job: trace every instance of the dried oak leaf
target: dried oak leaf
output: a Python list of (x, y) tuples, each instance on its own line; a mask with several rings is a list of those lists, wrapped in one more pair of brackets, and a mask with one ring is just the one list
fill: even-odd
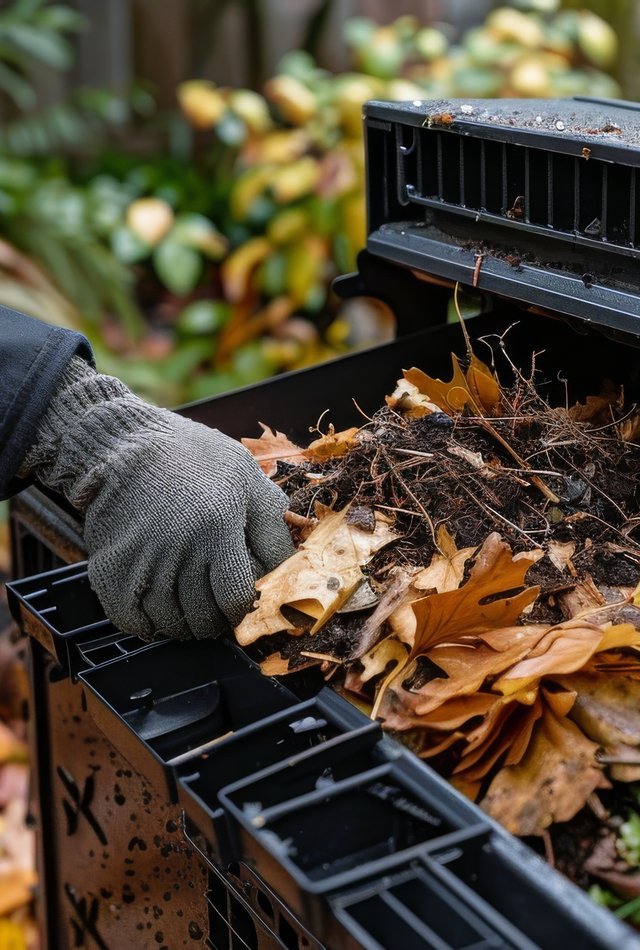
[(400, 675), (392, 683), (387, 691), (380, 709), (380, 714), (386, 721), (400, 706), (409, 717), (421, 717), (436, 709), (448, 700), (461, 696), (471, 695), (479, 691), (487, 678), (497, 676), (527, 655), (548, 628), (544, 625), (510, 626), (486, 633), (459, 644), (443, 644), (430, 649), (425, 655), (442, 673), (415, 690), (404, 689)]
[(486, 794), (480, 804), (484, 811), (515, 835), (540, 835), (554, 822), (568, 821), (583, 807), (590, 794), (597, 788), (608, 787), (608, 783), (595, 759), (597, 744), (588, 739), (571, 720), (555, 712), (548, 702), (548, 695), (544, 711), (536, 723), (526, 751), (518, 764), (503, 767), (492, 781)]
[(619, 624), (605, 628), (579, 620), (571, 620), (549, 628), (525, 658), (513, 666), (494, 685), (495, 690), (508, 694), (525, 688), (544, 677), (553, 677), (578, 671), (597, 652), (626, 647), (640, 645), (640, 631), (629, 624)]
[(398, 638), (409, 645), (414, 644), (417, 619), (411, 605), (421, 597), (422, 592), (429, 591), (440, 593), (457, 589), (462, 581), (467, 561), (471, 558), (477, 549), (473, 547), (458, 549), (454, 540), (444, 525), (439, 525), (436, 534), (438, 552), (433, 556), (429, 566), (418, 572), (407, 587), (402, 600), (395, 608), (389, 617), (390, 626)]
[(293, 464), (299, 464), (307, 460), (303, 449), (291, 442), (285, 434), (269, 427), (263, 423), (259, 423), (263, 434), (258, 438), (242, 438), (241, 442), (252, 454), (265, 474), (271, 478), (277, 471), (277, 461), (285, 460)]
[(325, 515), (295, 554), (257, 582), (256, 587), (260, 597), (254, 610), (247, 614), (235, 630), (236, 638), (241, 645), (246, 646), (265, 636), (284, 631), (296, 632), (296, 626), (283, 615), (281, 608), (287, 606), (293, 608), (308, 617), (312, 633), (316, 633), (346, 601), (363, 579), (361, 568), (377, 550), (394, 540), (396, 536), (386, 519), (376, 514), (376, 526), (373, 532), (364, 531), (346, 521), (348, 508)]
[(497, 414), (501, 400), (501, 389), (497, 379), (489, 367), (473, 354), (470, 354), (468, 370), (464, 372), (456, 355), (451, 354), (453, 372), (452, 379), (448, 382), (433, 378), (416, 367), (403, 371), (404, 378), (415, 387), (442, 411), (452, 415), (460, 412), (468, 405), (477, 413)]
[(411, 660), (439, 643), (456, 641), (462, 636), (477, 635), (500, 628), (514, 626), (525, 608), (534, 602), (539, 592), (539, 587), (526, 588), (519, 593), (512, 593), (523, 587), (527, 571), (544, 553), (538, 549), (513, 556), (509, 545), (493, 532), (485, 541), (479, 551), (466, 583), (456, 589), (422, 598), (412, 604), (412, 609), (416, 617), (416, 630), (411, 652)]

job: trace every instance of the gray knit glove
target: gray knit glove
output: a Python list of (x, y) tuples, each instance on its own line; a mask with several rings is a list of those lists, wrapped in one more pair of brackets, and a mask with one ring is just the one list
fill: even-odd
[(89, 578), (109, 618), (119, 629), (146, 639), (210, 637), (239, 622), (255, 600), (255, 575), (271, 570), (294, 551), (283, 517), (288, 502), (284, 493), (265, 476), (243, 446), (218, 431), (146, 404), (115, 378), (98, 374), (77, 356), (71, 362), (18, 474), (35, 475), (45, 484), (63, 494), (72, 505), (84, 512)]

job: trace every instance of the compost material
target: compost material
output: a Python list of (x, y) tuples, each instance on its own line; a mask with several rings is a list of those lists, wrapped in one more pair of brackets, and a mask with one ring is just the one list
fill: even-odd
[(454, 358), (451, 381), (435, 380), (416, 368), (406, 371), (384, 406), (358, 428), (337, 433), (318, 424), (315, 440), (305, 449), (265, 426), (262, 438), (244, 440), (265, 471), (288, 492), (297, 554), (259, 582), (256, 606), (235, 631), (238, 641), (259, 659), (265, 673), (282, 676), (315, 665), (335, 687), (365, 709), (515, 834), (541, 837), (550, 859), (581, 884), (599, 881), (623, 897), (640, 894), (640, 874), (619, 832), (633, 813), (635, 782), (640, 781), (640, 415), (613, 384), (579, 404), (550, 405), (541, 393), (535, 365), (525, 374), (513, 366), (515, 384), (505, 388), (468, 342), (466, 360)]

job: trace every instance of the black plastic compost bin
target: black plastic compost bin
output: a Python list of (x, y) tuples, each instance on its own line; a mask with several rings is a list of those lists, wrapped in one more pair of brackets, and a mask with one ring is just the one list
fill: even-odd
[[(28, 639), (31, 686), (30, 726), (33, 754), (32, 814), (38, 830), (41, 924), (47, 949), (210, 946), (222, 950), (326, 947), (335, 950), (488, 950), (492, 948), (633, 948), (640, 940), (626, 925), (591, 901), (346, 702), (313, 679), (268, 680), (234, 644), (217, 641), (146, 644), (117, 630), (105, 619), (87, 581), (80, 528), (68, 506), (33, 487), (11, 503), (14, 581), (10, 586), (10, 607)], [(528, 370), (533, 357), (549, 392), (579, 400), (609, 378), (624, 385), (628, 399), (638, 398), (640, 191), (640, 114), (632, 104), (584, 100), (556, 101), (370, 103), (365, 110), (370, 234), (357, 273), (337, 281), (342, 296), (369, 295), (387, 302), (397, 315), (396, 341), (187, 407), (184, 414), (237, 437), (255, 434), (261, 420), (300, 440), (326, 408), (337, 428), (360, 422), (359, 410), (374, 412), (407, 365), (417, 364), (432, 375), (447, 375), (450, 351), (462, 349), (460, 328), (446, 322), (452, 287), (458, 282), (482, 294), (482, 314), (471, 321), (473, 339), (494, 341), (508, 330), (509, 361), (493, 346), (498, 368), (508, 379), (513, 363)]]

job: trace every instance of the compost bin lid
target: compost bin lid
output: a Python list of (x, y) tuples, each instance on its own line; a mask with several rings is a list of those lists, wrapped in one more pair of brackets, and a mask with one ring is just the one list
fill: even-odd
[(617, 333), (640, 335), (640, 106), (626, 101), (579, 98), (563, 100), (428, 100), (405, 103), (369, 102), (365, 108), (369, 252), (425, 274), (491, 291), (545, 310), (580, 318)]

